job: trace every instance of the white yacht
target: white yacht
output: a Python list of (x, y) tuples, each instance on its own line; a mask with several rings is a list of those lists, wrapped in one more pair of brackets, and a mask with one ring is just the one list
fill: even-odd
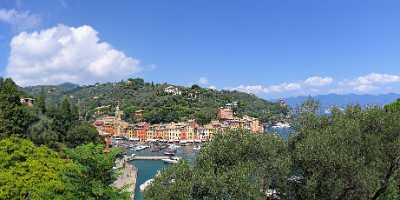
[(140, 145), (134, 148), (135, 151), (140, 151), (150, 147), (151, 146), (145, 145)]
[(180, 159), (181, 161), (181, 158), (179, 157), (173, 157), (166, 159), (162, 159), (162, 161), (164, 161), (166, 163), (175, 164), (179, 162)]
[(155, 179), (150, 179), (144, 182), (144, 183), (139, 186), (141, 192), (143, 192), (147, 187), (151, 185), (154, 180)]
[(289, 123), (285, 123), (280, 122), (276, 123), (276, 124), (271, 127), (273, 128), (290, 128), (291, 127)]

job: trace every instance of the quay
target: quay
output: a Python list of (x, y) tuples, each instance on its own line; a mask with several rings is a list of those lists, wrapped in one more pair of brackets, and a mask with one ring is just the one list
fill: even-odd
[(135, 191), (137, 175), (138, 171), (135, 166), (132, 165), (127, 163), (128, 162), (124, 162), (122, 168), (120, 168), (121, 172), (120, 176), (118, 176), (114, 183), (113, 182), (112, 186), (121, 189), (123, 189), (131, 194), (130, 197), (131, 200), (133, 200), (135, 196)]
[(171, 157), (167, 156), (135, 156), (131, 159), (136, 160), (157, 160), (168, 159)]

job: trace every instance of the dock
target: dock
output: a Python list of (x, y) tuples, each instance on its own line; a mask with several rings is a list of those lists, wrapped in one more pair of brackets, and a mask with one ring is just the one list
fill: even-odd
[(135, 156), (131, 159), (136, 160), (159, 160), (171, 158), (168, 156)]

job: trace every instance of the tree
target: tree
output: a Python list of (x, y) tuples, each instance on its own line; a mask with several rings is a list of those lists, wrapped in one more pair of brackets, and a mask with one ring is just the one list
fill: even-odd
[(46, 108), (46, 95), (44, 89), (42, 88), (39, 96), (37, 97), (36, 106), (41, 114), (45, 114), (47, 109)]
[(70, 160), (64, 160), (59, 157), (58, 154), (44, 146), (39, 147), (35, 147), (33, 143), (28, 140), (16, 138), (9, 138), (0, 141), (0, 199), (6, 199), (10, 200), (17, 199), (76, 199), (75, 192), (72, 188), (73, 184), (68, 177), (67, 174), (78, 173), (78, 167)]
[(308, 112), (308, 118), (302, 118), (303, 123), (297, 128), (296, 133), (291, 140), (292, 146), (293, 170), (297, 171), (299, 176), (304, 179), (304, 183), (296, 186), (296, 199), (377, 199), (385, 195), (390, 187), (391, 181), (399, 172), (400, 158), (400, 112), (386, 112), (384, 109), (377, 107), (368, 108), (364, 110), (357, 106), (350, 106), (343, 112), (337, 110), (328, 116), (319, 116)]
[(73, 105), (69, 102), (68, 98), (64, 98), (60, 106), (56, 107), (50, 107), (47, 111), (47, 113), (48, 117), (52, 119), (53, 126), (52, 124), (53, 131), (57, 132), (59, 139), (60, 142), (65, 142), (67, 136), (67, 132), (73, 127), (79, 125), (79, 119), (78, 112)]
[(395, 102), (388, 104), (384, 106), (384, 109), (389, 112), (400, 112), (400, 99), (397, 99)]
[(184, 162), (168, 169), (159, 176), (155, 180), (149, 189), (145, 191), (145, 198), (148, 199), (254, 199), (265, 199), (264, 192), (272, 188), (284, 190), (286, 183), (286, 179), (289, 173), (289, 159), (285, 142), (280, 138), (270, 135), (255, 135), (245, 131), (235, 131), (230, 133), (216, 135), (214, 139), (202, 150), (196, 159), (194, 166), (191, 167)]
[(66, 139), (65, 143), (70, 147), (74, 147), (78, 146), (82, 144), (94, 143), (98, 143), (102, 142), (97, 131), (93, 126), (88, 123), (84, 123), (72, 128), (67, 132)]
[(103, 153), (103, 145), (97, 145), (90, 143), (91, 144), (82, 145), (72, 149), (66, 149), (65, 152), (66, 157), (73, 160), (79, 167), (80, 173), (75, 175), (75, 179), (76, 185), (75, 189), (79, 195), (77, 199), (112, 199), (110, 200), (128, 199), (130, 195), (124, 191), (116, 189), (110, 186), (116, 179), (116, 173), (112, 168), (118, 154), (120, 154), (120, 150), (116, 149), (112, 149), (112, 151), (108, 153)]
[(29, 128), (28, 133), (29, 131), (29, 136), (28, 138), (33, 141), (36, 145), (46, 145), (51, 148), (55, 149), (58, 148), (58, 145), (60, 141), (60, 137), (58, 133), (57, 132), (53, 130), (53, 120), (45, 116), (41, 116), (40, 120), (35, 123)]
[(15, 135), (26, 137), (28, 127), (37, 119), (30, 108), (28, 108), (25, 106), (21, 105), (20, 100), (21, 93), (19, 92), (15, 83), (10, 79), (6, 79), (1, 81), (0, 88), (0, 138), (4, 138), (8, 136)]

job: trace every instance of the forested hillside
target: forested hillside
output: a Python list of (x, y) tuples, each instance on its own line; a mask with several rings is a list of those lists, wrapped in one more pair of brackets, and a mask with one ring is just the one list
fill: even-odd
[(278, 118), (287, 113), (287, 108), (249, 94), (235, 91), (219, 91), (210, 89), (202, 88), (196, 85), (190, 87), (172, 86), (178, 90), (180, 94), (172, 94), (164, 91), (171, 84), (165, 84), (145, 83), (143, 79), (136, 78), (116, 83), (108, 83), (85, 86), (78, 86), (70, 84), (64, 84), (57, 86), (38, 86), (23, 88), (26, 92), (33, 96), (46, 95), (49, 103), (54, 103), (65, 97), (69, 98), (81, 108), (82, 114), (86, 119), (93, 119), (93, 115), (96, 107), (111, 105), (111, 109), (107, 111), (111, 114), (118, 104), (125, 112), (125, 117), (128, 121), (133, 120), (132, 115), (135, 110), (144, 110), (144, 117), (146, 121), (153, 123), (177, 121), (195, 118), (201, 123), (206, 123), (216, 117), (216, 109), (227, 104), (231, 104), (237, 115), (247, 115), (260, 118), (264, 122)]

